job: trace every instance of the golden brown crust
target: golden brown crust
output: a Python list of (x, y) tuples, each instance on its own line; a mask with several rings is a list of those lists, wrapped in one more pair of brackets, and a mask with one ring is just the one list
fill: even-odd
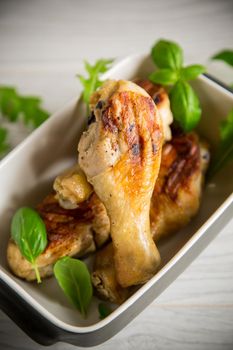
[[(141, 190), (146, 191), (141, 185), (146, 172), (143, 169), (146, 164), (155, 162), (153, 161), (158, 154), (156, 163), (159, 164), (161, 151), (162, 139), (161, 124), (154, 122), (157, 118), (154, 104), (152, 100), (149, 96), (145, 96), (129, 91), (125, 91), (114, 95), (114, 98), (110, 99), (108, 106), (102, 114), (102, 119), (104, 128), (112, 133), (117, 133), (123, 136), (125, 144), (127, 145), (128, 151), (122, 158), (115, 167), (115, 173), (122, 174), (121, 182), (124, 189), (127, 192), (137, 200)], [(149, 175), (147, 173), (148, 181), (147, 181), (150, 186), (150, 179), (154, 178), (154, 171), (157, 172), (158, 166), (153, 166)], [(118, 116), (119, 104), (121, 107), (121, 117)], [(141, 111), (141, 115), (138, 115), (138, 111)], [(149, 143), (151, 148), (149, 150)]]
[(148, 80), (146, 79), (137, 79), (136, 78), (135, 83), (144, 89), (152, 98), (157, 107), (159, 108), (159, 107), (164, 101), (167, 97), (167, 95), (166, 91), (162, 86), (158, 84), (154, 84)]
[(91, 199), (86, 201), (79, 204), (77, 208), (68, 210), (63, 208), (59, 205), (54, 193), (49, 195), (37, 206), (37, 210), (42, 218), (46, 226), (47, 237), (49, 244), (49, 250), (53, 246), (57, 244), (61, 241), (74, 238), (76, 236), (78, 227), (81, 224), (88, 224), (90, 225), (93, 218), (93, 213), (91, 203)]
[(138, 79), (134, 81), (136, 82), (135, 83), (145, 90), (152, 98), (158, 110), (162, 121), (163, 127), (164, 138), (164, 142), (171, 140), (172, 136), (171, 131), (171, 127), (170, 127), (173, 121), (173, 115), (171, 111), (170, 105), (170, 101), (168, 95), (168, 94), (164, 87), (160, 86), (161, 85), (154, 84), (148, 80)]
[[(157, 147), (157, 143), (161, 140), (162, 136), (159, 126), (154, 122), (155, 116), (155, 109), (154, 104), (150, 97), (140, 95), (130, 91), (126, 91), (116, 94), (109, 102), (107, 108), (103, 111), (102, 116), (103, 128), (113, 133), (122, 133), (131, 155), (136, 162), (142, 162), (141, 158), (143, 154), (140, 150), (143, 150), (145, 129), (139, 126), (141, 122), (140, 118), (134, 118), (138, 110), (144, 110), (144, 119), (145, 123), (144, 128), (146, 128), (149, 133), (148, 137), (150, 136), (154, 142), (152, 145), (153, 153), (156, 153)], [(119, 103), (121, 106), (121, 119), (118, 115)]]
[(174, 201), (177, 197), (178, 192), (181, 187), (188, 188), (190, 179), (200, 168), (200, 150), (198, 142), (198, 138), (196, 134), (190, 133), (191, 134), (182, 135), (177, 137), (173, 137), (173, 139), (163, 147), (161, 164), (160, 173), (155, 187), (153, 197), (164, 192)]

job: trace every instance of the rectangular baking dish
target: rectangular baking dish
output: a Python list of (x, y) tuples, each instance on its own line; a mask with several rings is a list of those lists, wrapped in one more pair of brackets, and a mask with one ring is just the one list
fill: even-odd
[[(46, 279), (41, 285), (26, 283), (13, 276), (8, 269), (6, 261), (6, 248), (10, 233), (10, 221), (15, 210), (22, 205), (34, 206), (51, 190), (54, 177), (77, 159), (77, 146), (80, 135), (86, 124), (85, 110), (78, 97), (72, 101), (61, 111), (55, 114), (39, 128), (35, 131), (0, 163), (0, 191), (1, 195), (0, 206), (1, 232), (0, 261), (0, 307), (31, 337), (39, 343), (47, 345), (61, 341), (81, 346), (92, 346), (102, 343), (115, 334), (127, 324), (161, 293), (196, 257), (228, 222), (233, 215), (233, 182), (229, 175), (233, 173), (233, 167), (229, 166), (222, 170), (205, 189), (199, 213), (185, 229), (160, 244), (159, 248), (162, 258), (162, 264), (158, 273), (125, 302), (114, 310), (105, 320), (99, 320), (97, 307), (99, 302), (98, 298), (93, 299), (87, 319), (82, 319), (79, 314), (66, 300), (59, 288), (54, 278)], [(206, 76), (202, 76), (195, 81), (194, 87), (200, 98), (203, 110), (203, 114), (199, 129), (199, 133), (208, 140), (213, 149), (218, 141), (218, 127), (219, 123), (233, 107), (233, 94)], [(154, 68), (148, 56), (142, 55), (125, 58), (117, 64), (106, 74), (105, 78), (126, 79), (132, 79), (136, 77), (146, 77)]]

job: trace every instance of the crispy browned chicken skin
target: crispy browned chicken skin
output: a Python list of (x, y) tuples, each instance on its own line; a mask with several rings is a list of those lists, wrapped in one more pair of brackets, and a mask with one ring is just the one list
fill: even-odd
[[(87, 199), (93, 190), (90, 184), (88, 183), (84, 174), (77, 163), (74, 166), (68, 169), (63, 173), (57, 176), (57, 178), (55, 179), (53, 187), (57, 194), (60, 205), (66, 209), (71, 209), (75, 208), (78, 204)], [(164, 138), (164, 142), (171, 140), (171, 131), (170, 124), (172, 123), (173, 119), (172, 113), (170, 107), (170, 103), (168, 95), (166, 91), (163, 87), (151, 83), (150, 81), (138, 79), (134, 81), (145, 90), (146, 90), (153, 99), (161, 118), (163, 128)], [(106, 162), (108, 158), (111, 160), (110, 154), (104, 149), (106, 157), (101, 156)], [(89, 163), (92, 164), (97, 162), (94, 156)], [(95, 118), (93, 111), (91, 121), (94, 122)], [(98, 106), (104, 108), (103, 100)], [(116, 155), (114, 151), (113, 156)], [(102, 145), (106, 146), (106, 143)]]

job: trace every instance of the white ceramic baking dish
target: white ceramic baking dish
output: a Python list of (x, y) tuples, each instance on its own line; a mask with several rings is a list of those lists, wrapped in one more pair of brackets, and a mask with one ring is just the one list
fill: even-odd
[[(2, 161), (0, 165), (0, 217), (1, 221), (0, 270), (0, 306), (20, 327), (34, 339), (43, 344), (50, 344), (61, 341), (83, 346), (92, 346), (103, 342), (118, 332), (162, 292), (210, 242), (231, 218), (233, 213), (233, 182), (230, 174), (233, 174), (233, 167), (229, 166), (221, 171), (205, 189), (200, 210), (196, 218), (183, 230), (159, 245), (162, 258), (162, 265), (156, 275), (125, 302), (117, 308), (106, 319), (99, 321), (97, 307), (99, 300), (94, 297), (87, 319), (83, 320), (77, 311), (67, 302), (65, 297), (59, 288), (54, 278), (47, 279), (39, 286), (35, 283), (30, 284), (20, 280), (11, 274), (6, 264), (6, 248), (10, 232), (10, 221), (15, 210), (22, 205), (32, 206), (39, 202), (51, 189), (52, 181), (57, 174), (71, 164), (77, 157), (76, 152), (77, 144), (81, 133), (86, 123), (86, 119), (82, 104), (77, 97), (61, 111), (53, 115), (47, 122), (34, 132)], [(218, 141), (218, 127), (220, 120), (224, 118), (233, 106), (233, 94), (205, 76), (201, 76), (194, 84), (201, 101), (203, 112), (202, 120), (200, 124), (199, 131), (210, 143), (214, 147)], [(105, 78), (116, 78), (131, 79), (137, 77), (145, 77), (154, 69), (149, 57), (140, 55), (127, 58), (118, 63), (106, 74)]]

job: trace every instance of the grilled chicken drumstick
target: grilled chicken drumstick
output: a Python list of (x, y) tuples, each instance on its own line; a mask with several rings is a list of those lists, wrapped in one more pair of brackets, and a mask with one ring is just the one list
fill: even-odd
[(111, 223), (111, 234), (114, 251), (114, 260), (117, 280), (122, 287), (143, 283), (153, 276), (160, 262), (160, 256), (151, 236), (149, 216), (151, 197), (158, 174), (160, 165), (163, 136), (161, 119), (153, 100), (142, 88), (131, 82), (123, 81), (108, 81), (91, 97), (91, 109), (96, 119), (83, 134), (80, 140), (78, 148), (79, 152), (79, 163), (98, 196), (105, 206)]

